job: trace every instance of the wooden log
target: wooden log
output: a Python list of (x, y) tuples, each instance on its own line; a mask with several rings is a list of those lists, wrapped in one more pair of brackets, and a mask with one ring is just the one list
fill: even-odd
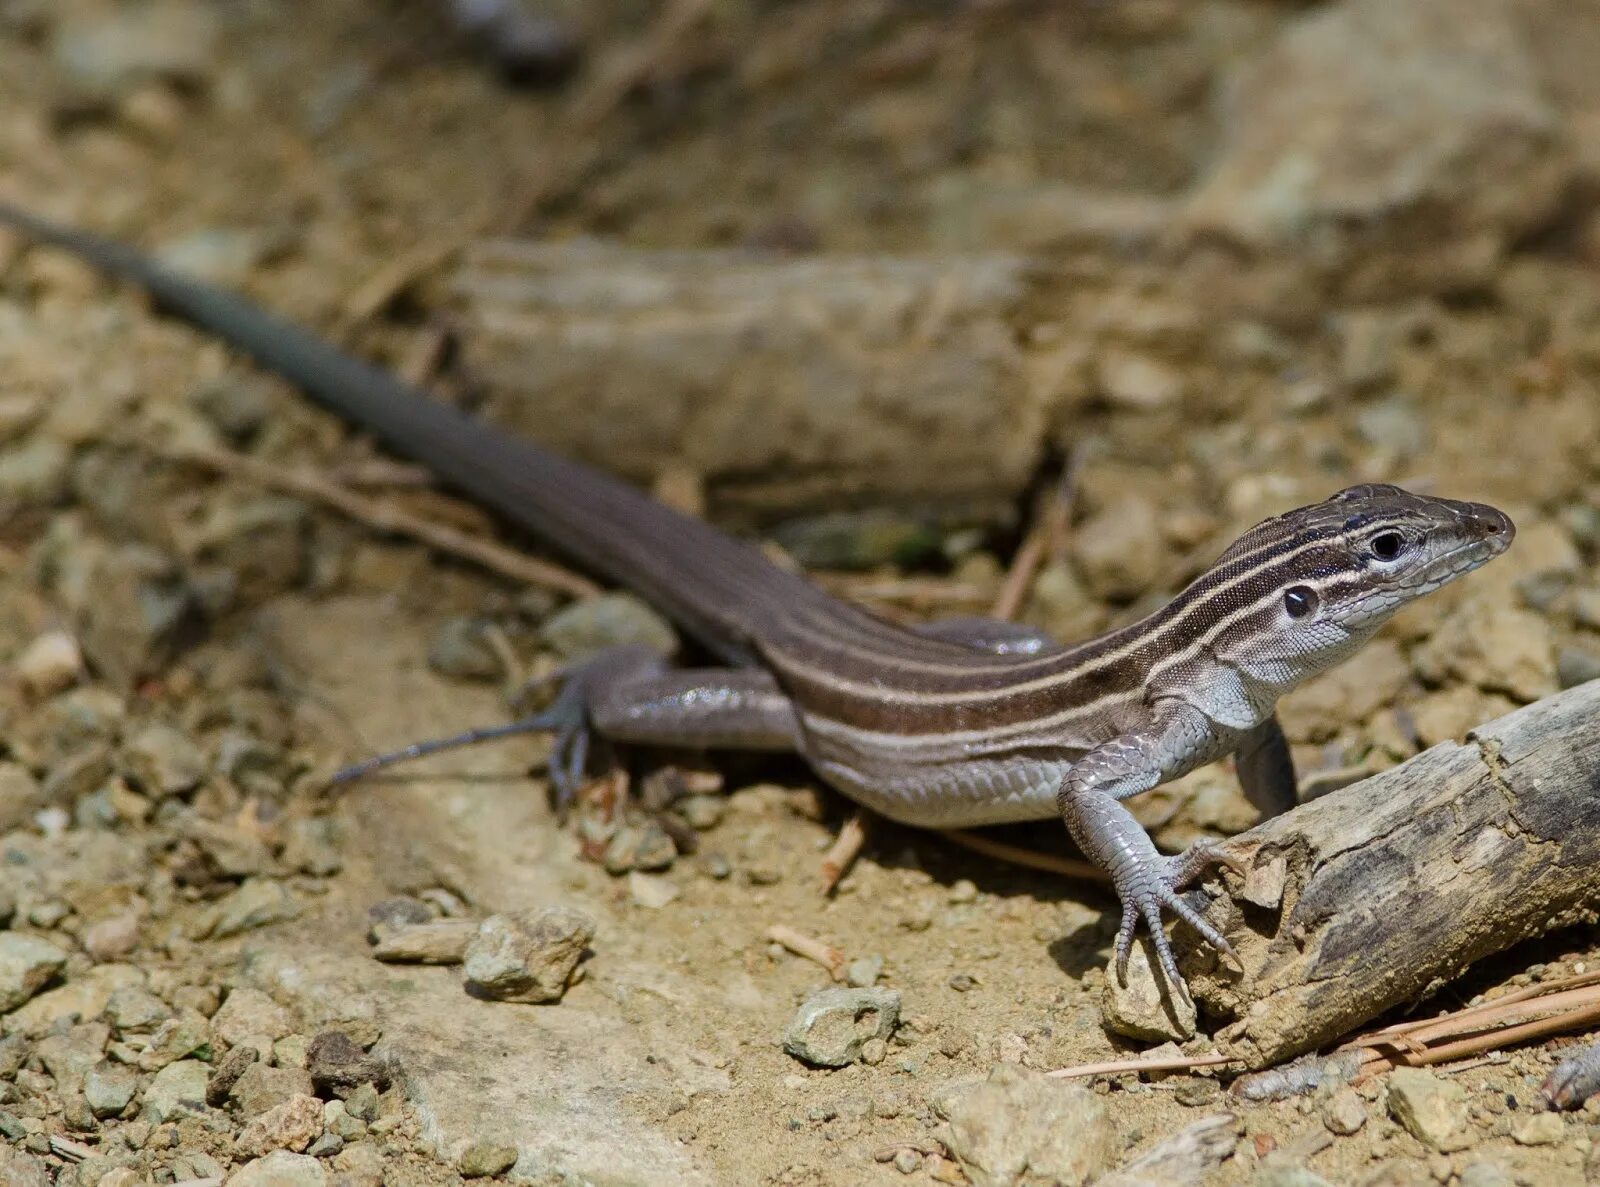
[(1594, 918), (1600, 899), (1600, 680), (1544, 699), (1473, 730), (1464, 743), (1443, 743), (1394, 768), (1298, 808), (1227, 841), (1223, 847), (1251, 871), (1245, 879), (1228, 872), (1207, 913), (1234, 943), (1244, 967), (1242, 973), (1189, 934), (1187, 975), (1198, 1005), (1226, 1023), (1216, 1035), (1220, 1050), (1258, 1068), (1329, 1043), (1394, 1005), (1413, 1000), (1456, 977), (1472, 962), (1554, 928)]

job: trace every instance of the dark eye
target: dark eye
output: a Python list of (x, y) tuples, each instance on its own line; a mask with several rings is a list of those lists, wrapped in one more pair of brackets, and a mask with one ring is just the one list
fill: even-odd
[(1380, 560), (1393, 560), (1403, 551), (1405, 544), (1404, 538), (1398, 533), (1394, 532), (1385, 532), (1374, 537), (1370, 543), (1371, 553)]
[(1297, 585), (1286, 590), (1284, 596), (1285, 609), (1291, 618), (1298, 619), (1304, 618), (1315, 610), (1318, 604), (1318, 596), (1312, 588), (1302, 585)]

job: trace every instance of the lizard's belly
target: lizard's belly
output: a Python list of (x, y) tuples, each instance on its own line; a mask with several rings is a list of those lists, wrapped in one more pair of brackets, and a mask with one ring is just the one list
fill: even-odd
[(1056, 793), (1072, 763), (1066, 760), (1010, 759), (946, 763), (935, 766), (883, 767), (863, 769), (858, 765), (824, 757), (812, 757), (812, 765), (831, 785), (860, 805), (899, 823), (928, 828), (963, 828), (1057, 817)]

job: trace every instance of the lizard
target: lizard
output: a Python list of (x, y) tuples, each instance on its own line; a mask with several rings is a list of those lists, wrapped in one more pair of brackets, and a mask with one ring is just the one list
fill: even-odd
[(620, 646), (570, 670), (549, 708), (508, 728), (552, 730), (551, 780), (559, 795), (569, 795), (584, 774), (592, 737), (610, 742), (797, 752), (829, 784), (865, 808), (912, 827), (954, 828), (1058, 817), (1085, 856), (1108, 875), (1122, 910), (1114, 948), (1117, 975), (1124, 984), (1134, 935), (1143, 923), (1169, 986), (1187, 990), (1163, 924), (1168, 910), (1230, 958), (1231, 945), (1180, 893), (1225, 855), (1212, 844), (1162, 856), (1123, 801), (1231, 753), (1247, 797), (1269, 815), (1296, 801), (1294, 765), (1274, 707), (1285, 693), (1350, 656), (1401, 608), (1504, 553), (1516, 534), (1512, 519), (1494, 507), (1367, 482), (1265, 520), (1246, 531), (1168, 604), (1132, 624), (1068, 646), (1014, 623), (958, 618), (913, 629), (892, 624), (775, 564), (754, 545), (665, 506), (617, 477), (539, 447), (441, 401), (231, 292), (170, 270), (129, 246), (0, 203), (0, 220), (27, 239), (61, 248), (148, 292), (157, 304), (231, 344), (330, 410), (589, 569), (642, 595), (699, 641), (723, 666), (677, 670), (642, 645)]

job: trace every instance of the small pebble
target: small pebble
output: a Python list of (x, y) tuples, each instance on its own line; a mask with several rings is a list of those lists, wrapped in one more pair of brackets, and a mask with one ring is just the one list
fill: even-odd
[(0, 934), (0, 1014), (11, 1011), (29, 1000), (65, 967), (68, 955), (53, 944), (31, 935), (8, 931)]
[(631, 900), (637, 905), (646, 909), (655, 910), (663, 908), (678, 898), (681, 893), (680, 889), (670, 880), (660, 876), (648, 874), (636, 870), (628, 874), (628, 887)]
[(476, 618), (450, 618), (439, 626), (429, 647), (428, 664), (435, 672), (454, 679), (481, 682), (492, 682), (505, 677), (501, 657), (485, 638), (484, 624)]
[(893, 1166), (904, 1175), (911, 1175), (921, 1168), (924, 1157), (916, 1150), (909, 1148), (902, 1148), (894, 1155)]
[(1512, 1130), (1512, 1137), (1519, 1145), (1532, 1146), (1553, 1145), (1562, 1141), (1567, 1131), (1560, 1114), (1546, 1111), (1537, 1113), (1525, 1119)]
[(465, 953), (464, 970), (469, 991), (490, 999), (527, 1002), (558, 1002), (576, 978), (577, 966), (595, 933), (596, 923), (586, 913), (563, 906), (550, 906), (541, 910), (494, 915), (484, 920)]
[(1347, 1085), (1341, 1085), (1332, 1091), (1322, 1105), (1321, 1114), (1324, 1124), (1329, 1131), (1340, 1136), (1348, 1136), (1357, 1132), (1368, 1118), (1365, 1104), (1357, 1093)]
[(884, 966), (884, 957), (877, 955), (869, 955), (852, 960), (845, 966), (845, 976), (846, 984), (854, 988), (863, 988), (875, 985), (882, 974)]
[(873, 1038), (885, 1041), (891, 1037), (899, 1021), (901, 1001), (898, 991), (878, 988), (822, 990), (814, 994), (801, 1006), (784, 1035), (784, 1049), (791, 1055), (812, 1066), (841, 1067), (856, 1061), (862, 1055), (865, 1044)]
[(948, 896), (951, 903), (958, 904), (970, 903), (976, 900), (978, 896), (977, 886), (970, 880), (966, 879), (959, 879), (951, 885)]
[(484, 1142), (475, 1142), (464, 1149), (456, 1161), (457, 1168), (464, 1178), (476, 1178), (500, 1175), (510, 1170), (517, 1160), (518, 1152), (514, 1146)]
[(15, 670), (25, 688), (35, 697), (46, 697), (69, 687), (81, 678), (84, 665), (82, 653), (75, 636), (62, 631), (52, 631), (38, 636), (27, 645), (15, 661)]

